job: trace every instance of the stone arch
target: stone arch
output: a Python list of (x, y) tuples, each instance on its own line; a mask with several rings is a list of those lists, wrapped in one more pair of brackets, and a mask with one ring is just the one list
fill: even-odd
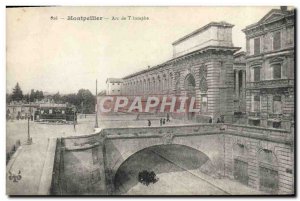
[[(206, 154), (210, 158), (210, 163), (203, 167), (201, 171), (205, 173), (213, 176), (222, 175), (224, 171), (223, 150), (222, 146), (224, 138), (218, 135), (200, 136), (191, 136), (187, 138), (184, 136), (175, 136), (171, 133), (165, 133), (160, 137), (132, 138), (124, 139), (122, 138), (106, 139), (104, 143), (105, 145), (105, 153), (110, 153), (107, 155), (105, 154), (105, 169), (107, 170), (106, 177), (111, 185), (112, 184), (116, 172), (124, 161), (126, 161), (130, 156), (139, 151), (148, 147), (159, 145), (174, 144), (180, 145), (184, 145), (202, 152)], [(211, 150), (211, 145), (219, 148), (213, 151)], [(126, 143), (129, 146), (122, 146)], [(201, 139), (199, 142), (199, 138)]]
[[(114, 185), (118, 190), (118, 185), (122, 184), (122, 180), (128, 180), (128, 176), (125, 170), (129, 168), (130, 174), (134, 174), (145, 169), (149, 171), (155, 171), (155, 173), (163, 173), (168, 171), (167, 169), (161, 168), (154, 170), (154, 163), (152, 168), (150, 164), (144, 163), (139, 163), (139, 165), (133, 164), (136, 169), (132, 170), (129, 164), (136, 161), (140, 161), (139, 157), (145, 158), (145, 163), (147, 160), (147, 156), (148, 158), (155, 157), (160, 157), (165, 158), (166, 153), (175, 152), (179, 149), (184, 151), (190, 154), (183, 154), (179, 156), (178, 155), (174, 158), (168, 158), (175, 166), (178, 165), (178, 169), (182, 171), (199, 169), (201, 172), (201, 168), (208, 169), (206, 166), (210, 166), (210, 170), (212, 165), (209, 156), (205, 153), (199, 150), (189, 146), (181, 144), (159, 144), (157, 145), (149, 146), (141, 149), (133, 153), (129, 156), (119, 165), (117, 169), (115, 169), (115, 173), (112, 179)], [(193, 161), (192, 163), (188, 161)], [(132, 171), (137, 171), (134, 173)], [(140, 166), (137, 168), (135, 167)]]
[(176, 82), (175, 87), (175, 93), (176, 95), (180, 95), (181, 89), (180, 84), (180, 80), (179, 78)]
[(279, 169), (278, 160), (276, 154), (275, 154), (273, 149), (265, 148), (260, 147), (257, 152), (258, 165), (259, 187), (260, 190), (276, 194), (278, 192), (279, 188), (279, 179), (280, 181)]
[(184, 88), (188, 94), (194, 95), (195, 94), (195, 90), (196, 84), (195, 79), (193, 75), (189, 73), (190, 74), (187, 74), (184, 80)]
[(168, 88), (170, 92), (171, 92), (173, 88), (172, 84), (173, 86), (173, 74), (174, 73), (170, 72), (168, 78)]

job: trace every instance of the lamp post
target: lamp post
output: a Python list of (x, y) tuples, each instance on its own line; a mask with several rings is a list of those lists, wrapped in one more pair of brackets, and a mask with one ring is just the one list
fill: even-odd
[(96, 89), (95, 104), (95, 115), (96, 113), (95, 118), (95, 128), (98, 128), (98, 118), (97, 114), (98, 110), (97, 105), (97, 78), (96, 81)]
[(32, 142), (32, 140), (30, 136), (30, 124), (31, 110), (31, 103), (29, 103), (29, 110), (28, 125), (28, 132), (27, 139), (27, 143), (29, 146)]

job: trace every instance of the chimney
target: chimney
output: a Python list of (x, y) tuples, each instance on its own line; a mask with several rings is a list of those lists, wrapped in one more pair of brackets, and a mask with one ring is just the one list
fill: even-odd
[(150, 69), (150, 66), (148, 64), (148, 69)]
[(286, 12), (287, 10), (287, 6), (280, 6), (280, 8), (282, 12)]

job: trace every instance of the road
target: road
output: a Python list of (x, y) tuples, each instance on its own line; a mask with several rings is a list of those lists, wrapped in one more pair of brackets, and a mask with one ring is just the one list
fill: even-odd
[[(162, 146), (156, 146), (137, 153), (123, 163), (117, 172), (115, 180), (116, 194), (129, 195), (228, 195), (232, 194), (236, 195), (259, 194), (263, 192), (259, 192), (251, 188), (226, 178), (218, 178), (202, 173), (201, 170), (205, 168), (211, 168), (211, 162), (205, 154), (193, 149), (179, 145), (166, 145)], [(158, 180), (155, 184), (151, 183), (147, 186), (137, 181), (138, 173), (144, 170), (153, 171), (156, 173)]]

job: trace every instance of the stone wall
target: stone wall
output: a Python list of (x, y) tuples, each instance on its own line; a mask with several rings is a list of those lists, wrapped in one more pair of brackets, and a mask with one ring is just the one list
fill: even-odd
[(247, 164), (248, 185), (258, 190), (269, 191), (261, 188), (261, 182), (262, 176), (260, 172), (261, 167), (266, 168), (277, 174), (278, 180), (278, 185), (272, 194), (294, 194), (294, 164), (293, 133), (284, 130), (272, 129), (226, 124), (197, 124), (185, 126), (154, 127), (148, 128), (113, 128), (103, 129), (98, 133), (90, 135), (64, 138), (57, 141), (52, 188), (51, 193), (55, 195), (84, 194), (92, 195), (95, 194), (100, 195), (113, 194), (114, 190), (114, 177), (121, 164), (134, 154), (146, 148), (159, 145), (165, 145), (176, 144), (190, 147), (197, 150), (206, 155), (209, 159), (211, 168), (214, 169), (216, 174), (234, 179), (235, 158)]

